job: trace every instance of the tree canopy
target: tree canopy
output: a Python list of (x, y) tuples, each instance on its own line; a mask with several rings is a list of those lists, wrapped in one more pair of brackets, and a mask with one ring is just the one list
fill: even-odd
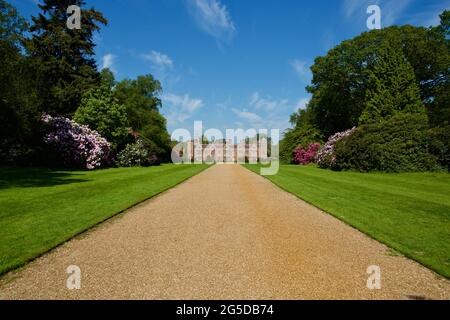
[(381, 44), (376, 56), (376, 62), (372, 70), (369, 71), (369, 76), (368, 87), (366, 91), (366, 96), (365, 107), (359, 119), (359, 124), (365, 124), (375, 122), (380, 122), (398, 113), (425, 113), (425, 109), (422, 104), (419, 93), (419, 88), (414, 75), (413, 69), (396, 43), (385, 42)]
[(287, 131), (281, 145), (281, 156), (286, 161), (292, 161), (292, 153), (297, 146), (316, 140), (320, 141), (337, 133), (365, 123), (378, 122), (399, 113), (427, 113), (429, 125), (433, 127), (444, 127), (449, 125), (450, 117), (450, 83), (449, 79), (450, 61), (450, 43), (449, 39), (450, 11), (444, 11), (441, 15), (441, 24), (436, 27), (393, 26), (379, 30), (365, 32), (355, 38), (344, 41), (329, 51), (325, 56), (317, 57), (311, 68), (313, 78), (307, 90), (312, 96), (305, 110), (299, 110), (291, 116), (292, 129)]
[(125, 107), (118, 103), (117, 99), (114, 98), (113, 94), (109, 88), (105, 86), (100, 86), (102, 87), (89, 90), (82, 98), (81, 103), (74, 115), (73, 120), (78, 123), (88, 125), (91, 129), (95, 130), (110, 142), (112, 143), (114, 149), (125, 144), (128, 134), (127, 121), (127, 116)]
[(27, 49), (32, 59), (38, 83), (38, 90), (42, 108), (48, 112), (59, 115), (70, 116), (74, 113), (78, 106), (81, 98), (86, 91), (98, 85), (100, 79), (94, 58), (94, 49), (93, 34), (100, 29), (100, 24), (108, 24), (106, 20), (101, 13), (93, 9), (83, 9), (81, 17), (81, 29), (71, 29), (67, 28), (68, 15), (66, 11), (70, 5), (76, 5), (82, 8), (86, 5), (84, 0), (44, 0), (42, 4), (38, 4), (41, 11), (38, 16), (32, 18), (33, 23), (30, 30), (33, 34), (32, 38), (27, 42)]
[(311, 68), (313, 75), (312, 84), (306, 88), (313, 95), (309, 107), (312, 113), (312, 124), (322, 131), (325, 136), (353, 127), (359, 123), (359, 118), (366, 106), (367, 91), (374, 87), (373, 74), (373, 69), (379, 63), (378, 56), (386, 49), (384, 43), (397, 43), (392, 52), (399, 56), (403, 54), (407, 61), (411, 65), (419, 91), (422, 103), (426, 106), (430, 116), (430, 121), (437, 124), (446, 120), (438, 116), (438, 111), (447, 108), (443, 97), (447, 95), (448, 73), (450, 66), (449, 43), (442, 32), (438, 32), (439, 28), (429, 28), (408, 26), (394, 26), (380, 30), (373, 30), (362, 34), (350, 40), (345, 41), (328, 52), (326, 56), (316, 58), (315, 63)]

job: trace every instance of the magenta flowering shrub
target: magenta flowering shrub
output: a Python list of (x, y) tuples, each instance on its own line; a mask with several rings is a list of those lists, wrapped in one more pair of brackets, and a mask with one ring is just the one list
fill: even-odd
[(95, 131), (86, 126), (77, 123), (69, 119), (62, 117), (52, 117), (45, 113), (42, 117), (42, 121), (49, 125), (51, 131), (46, 135), (44, 139), (46, 143), (54, 147), (61, 155), (67, 165), (75, 165), (84, 167), (91, 170), (100, 167), (102, 163), (107, 162), (110, 152), (110, 146), (109, 142)]
[(320, 148), (320, 144), (318, 143), (313, 143), (309, 145), (307, 149), (301, 148), (303, 147), (298, 147), (294, 152), (294, 162), (297, 164), (307, 165), (315, 161), (315, 158), (317, 153)]
[(325, 168), (330, 168), (334, 166), (336, 162), (336, 158), (334, 150), (335, 144), (340, 140), (351, 135), (356, 129), (356, 127), (352, 128), (342, 132), (339, 132), (331, 136), (325, 144), (317, 153), (316, 158), (316, 162), (320, 167)]

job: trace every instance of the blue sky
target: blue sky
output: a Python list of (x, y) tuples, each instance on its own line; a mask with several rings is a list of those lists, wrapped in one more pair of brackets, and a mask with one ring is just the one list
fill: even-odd
[[(110, 22), (95, 36), (98, 67), (110, 67), (118, 79), (131, 78), (144, 74), (151, 73), (163, 83), (163, 106), (161, 110), (168, 120), (169, 131), (179, 128), (192, 129), (194, 120), (202, 120), (205, 128), (216, 128), (222, 130), (229, 128), (278, 128), (284, 131), (289, 125), (289, 115), (307, 103), (309, 96), (305, 89), (311, 78), (309, 67), (317, 56), (325, 55), (328, 50), (342, 41), (366, 31), (367, 7), (372, 4), (380, 5), (382, 18), (382, 28), (393, 24), (434, 25), (439, 23), (438, 14), (445, 9), (450, 9), (450, 0), (344, 0), (340, 1), (320, 0), (94, 0), (87, 0), (87, 4), (101, 11)], [(37, 0), (10, 0), (24, 17), (38, 13)]]

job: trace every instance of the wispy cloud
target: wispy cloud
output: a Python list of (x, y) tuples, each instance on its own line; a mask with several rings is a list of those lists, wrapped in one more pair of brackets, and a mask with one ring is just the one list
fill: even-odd
[(364, 4), (365, 6), (365, 1), (357, 0), (345, 0), (343, 3), (343, 7), (344, 15), (348, 18), (349, 18), (359, 9), (363, 8)]
[(106, 69), (107, 68), (111, 70), (111, 71), (115, 73), (115, 69), (114, 66), (116, 58), (116, 56), (110, 53), (108, 53), (102, 57), (102, 69)]
[(310, 72), (309, 68), (306, 63), (306, 62), (300, 60), (294, 59), (296, 60), (292, 60), (290, 64), (301, 80), (306, 81), (308, 81), (309, 80)]
[(237, 117), (250, 123), (255, 125), (257, 124), (260, 125), (263, 119), (260, 116), (255, 113), (248, 111), (245, 109), (241, 110), (236, 108), (232, 108), (232, 110), (237, 116)]
[(169, 89), (176, 83), (181, 79), (181, 75), (175, 72), (175, 64), (173, 60), (169, 55), (153, 50), (148, 53), (142, 54), (139, 55), (141, 59), (150, 63), (152, 72), (162, 83), (165, 88), (169, 87)]
[(162, 96), (161, 98), (164, 105), (164, 109), (167, 110), (167, 115), (168, 121), (170, 125), (176, 125), (182, 123), (188, 119), (199, 109), (204, 106), (203, 100), (196, 98), (192, 98), (188, 95), (190, 94), (178, 95), (170, 93)]
[(255, 92), (250, 96), (248, 105), (245, 107), (240, 107), (230, 108), (237, 118), (235, 124), (243, 128), (250, 129), (248, 128), (261, 129), (261, 128), (268, 129), (278, 129), (283, 133), (289, 126), (289, 115), (294, 109), (293, 104), (287, 99), (275, 99), (268, 96), (261, 95), (259, 92)]
[(197, 24), (202, 30), (217, 39), (215, 40), (229, 42), (233, 37), (236, 32), (236, 28), (227, 8), (225, 5), (221, 4), (219, 0), (188, 0), (189, 11), (195, 20)]
[(288, 102), (288, 99), (276, 100), (269, 97), (264, 98), (260, 96), (259, 92), (255, 92), (251, 95), (250, 102), (250, 107), (251, 107), (257, 110), (262, 110), (267, 112), (283, 108)]
[(299, 110), (297, 109), (302, 109), (302, 110), (306, 109), (306, 107), (310, 101), (310, 98), (300, 98), (295, 107), (295, 111)]
[(382, 26), (389, 26), (394, 24), (404, 12), (407, 8), (414, 0), (396, 0), (394, 1), (382, 1), (380, 6), (381, 8)]
[(152, 50), (150, 53), (146, 54), (142, 54), (142, 58), (146, 60), (151, 62), (155, 67), (162, 68), (172, 68), (173, 66), (173, 61), (168, 55)]

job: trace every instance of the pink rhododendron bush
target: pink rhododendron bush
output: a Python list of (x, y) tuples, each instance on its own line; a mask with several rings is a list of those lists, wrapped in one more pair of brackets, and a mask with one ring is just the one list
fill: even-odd
[(351, 135), (356, 129), (356, 127), (352, 128), (342, 132), (339, 132), (331, 136), (322, 148), (317, 152), (316, 159), (316, 163), (322, 168), (333, 168), (336, 163), (336, 156), (334, 150), (335, 144), (340, 140)]
[(67, 165), (74, 165), (83, 167), (89, 169), (94, 169), (99, 167), (108, 160), (110, 152), (110, 145), (106, 139), (101, 136), (95, 131), (86, 126), (77, 123), (69, 119), (62, 117), (53, 117), (45, 113), (42, 117), (42, 121), (46, 123), (49, 127), (49, 132), (45, 137), (45, 142), (55, 148), (60, 154)]
[(321, 147), (319, 143), (311, 143), (306, 149), (301, 147), (298, 147), (294, 152), (294, 162), (297, 164), (306, 165), (314, 162), (317, 153), (320, 148)]

